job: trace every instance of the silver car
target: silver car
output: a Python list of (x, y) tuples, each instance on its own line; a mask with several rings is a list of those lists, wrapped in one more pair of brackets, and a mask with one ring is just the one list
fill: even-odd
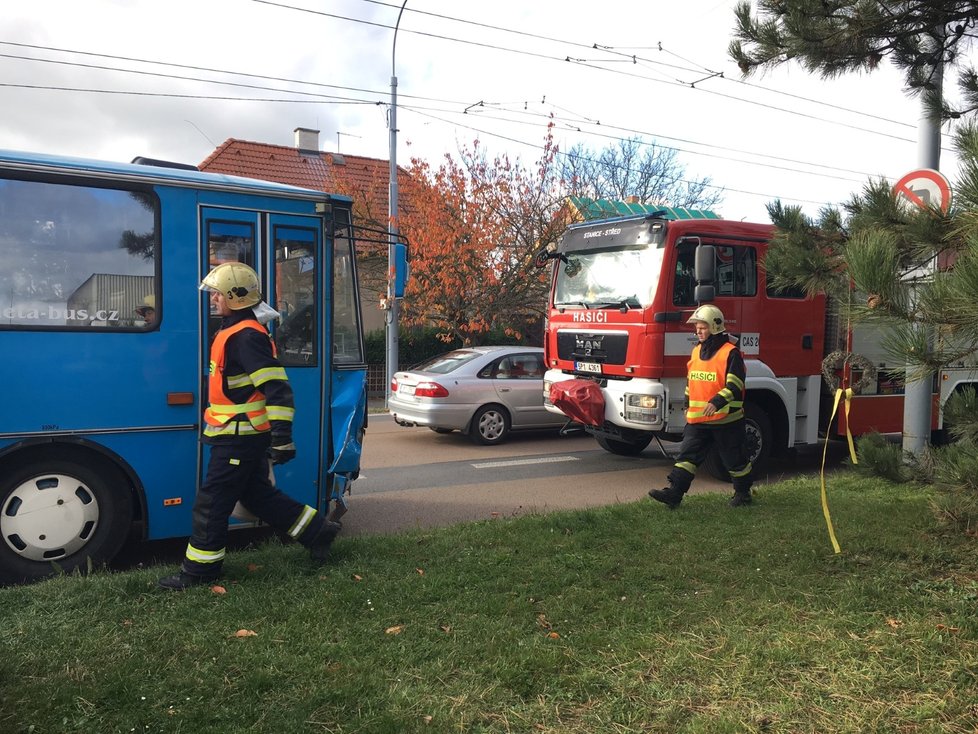
[(395, 372), (388, 407), (396, 422), (404, 426), (425, 426), (440, 434), (460, 430), (478, 444), (498, 444), (505, 439), (510, 430), (537, 428), (557, 428), (567, 423), (567, 418), (547, 411), (543, 404), (543, 376), (545, 371), (542, 348), (513, 346), (481, 346), (454, 350), (425, 361), (409, 370)]

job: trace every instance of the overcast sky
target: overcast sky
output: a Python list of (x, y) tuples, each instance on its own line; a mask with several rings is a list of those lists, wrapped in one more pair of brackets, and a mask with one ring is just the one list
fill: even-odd
[[(126, 161), (138, 155), (198, 164), (228, 137), (292, 146), (294, 127), (319, 129), (321, 149), (388, 159), (388, 116), (393, 62), (398, 82), (397, 162), (405, 166), (416, 156), (434, 163), (477, 138), (490, 150), (531, 162), (537, 159), (548, 119), (554, 119), (556, 140), (564, 151), (580, 141), (596, 151), (619, 138), (634, 136), (676, 149), (689, 179), (708, 177), (726, 192), (719, 212), (726, 218), (768, 222), (765, 205), (777, 197), (814, 215), (822, 205), (844, 201), (871, 176), (894, 180), (919, 167), (916, 139), (920, 105), (902, 92), (902, 77), (888, 65), (873, 74), (822, 81), (795, 64), (744, 81), (726, 54), (734, 22), (734, 0), (604, 0), (598, 3), (578, 0), (407, 0), (394, 44), (394, 28), (402, 3), (371, 0), (7, 0), (0, 41), (0, 147)], [(956, 161), (946, 136), (940, 169), (953, 181)]]

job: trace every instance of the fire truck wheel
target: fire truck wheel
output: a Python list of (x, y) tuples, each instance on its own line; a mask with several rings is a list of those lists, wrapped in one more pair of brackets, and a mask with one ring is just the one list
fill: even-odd
[(110, 561), (127, 540), (133, 513), (132, 496), (120, 473), (105, 466), (96, 469), (84, 463), (57, 459), (45, 454), (33, 461), (13, 468), (0, 482), (0, 582), (13, 583), (36, 580), (57, 572), (84, 571)]
[(652, 439), (652, 436), (631, 441), (622, 441), (600, 437), (596, 437), (597, 443), (605, 450), (613, 454), (624, 456), (635, 456), (639, 454), (648, 446)]
[[(761, 408), (755, 405), (749, 404), (745, 406), (745, 426), (748, 454), (752, 464), (754, 477), (765, 471), (771, 451), (773, 438), (771, 424), (769, 417)], [(719, 480), (728, 482), (732, 481), (728, 472), (723, 465), (715, 448), (712, 448), (704, 461), (704, 467), (711, 476)]]
[(470, 437), (475, 443), (485, 445), (495, 445), (504, 441), (510, 430), (510, 417), (506, 409), (498, 405), (486, 405), (478, 409), (474, 415), (470, 424), (469, 433)]

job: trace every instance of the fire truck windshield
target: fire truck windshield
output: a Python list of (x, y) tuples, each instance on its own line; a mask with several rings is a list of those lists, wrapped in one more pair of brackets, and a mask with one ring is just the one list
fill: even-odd
[(655, 294), (663, 257), (663, 249), (650, 246), (594, 251), (575, 250), (559, 261), (554, 296), (554, 307), (575, 305), (598, 308), (612, 306), (638, 308), (650, 305)]

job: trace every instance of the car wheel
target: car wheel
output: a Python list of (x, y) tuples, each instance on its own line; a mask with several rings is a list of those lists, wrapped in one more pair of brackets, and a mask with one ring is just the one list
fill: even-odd
[(641, 453), (648, 446), (652, 439), (650, 435), (648, 438), (643, 438), (630, 441), (622, 441), (600, 437), (596, 437), (598, 444), (605, 450), (613, 454), (624, 456), (635, 456)]
[[(771, 452), (773, 439), (770, 419), (763, 409), (753, 405), (745, 405), (744, 414), (746, 440), (748, 456), (752, 464), (752, 472), (755, 477), (765, 470)], [(728, 482), (732, 481), (720, 458), (718, 452), (714, 446), (709, 452), (704, 462), (704, 467), (710, 475), (719, 480)]]
[(116, 470), (102, 465), (98, 468), (82, 463), (45, 456), (13, 470), (0, 480), (0, 582), (30, 581), (48, 576), (58, 569), (65, 572), (110, 561), (127, 540), (133, 515), (132, 495), (121, 474)]
[(449, 434), (453, 432), (453, 429), (440, 427), (429, 427), (431, 431), (432, 431), (438, 434)]
[(510, 417), (505, 409), (497, 405), (486, 405), (477, 410), (472, 419), (469, 432), (471, 438), (476, 444), (489, 445), (501, 443), (507, 435), (510, 429)]

